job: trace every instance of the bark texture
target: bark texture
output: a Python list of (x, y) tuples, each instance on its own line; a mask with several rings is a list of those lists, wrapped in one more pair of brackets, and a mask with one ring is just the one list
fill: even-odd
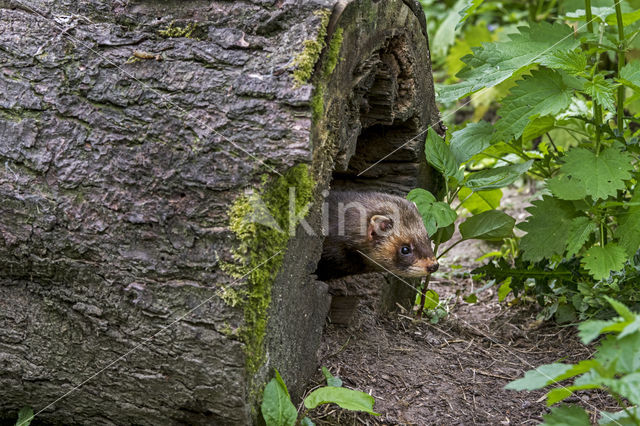
[[(437, 121), (423, 13), (412, 1), (262, 0), (228, 1), (188, 0), (0, 0), (0, 418), (9, 419), (24, 405), (32, 406), (42, 421), (54, 423), (145, 424), (246, 424), (256, 420), (259, 392), (275, 366), (297, 396), (316, 367), (316, 353), (329, 302), (327, 286), (313, 277), (321, 249), (320, 212), (322, 192), (331, 186), (369, 188), (399, 193), (431, 181), (421, 150), (421, 136), (361, 176), (356, 174)], [(315, 235), (300, 226), (282, 247), (287, 249), (249, 274), (232, 274), (226, 266), (257, 258), (260, 245), (248, 244), (231, 224), (231, 208), (252, 189), (272, 187), (296, 165), (306, 165), (313, 183), (307, 220)]]

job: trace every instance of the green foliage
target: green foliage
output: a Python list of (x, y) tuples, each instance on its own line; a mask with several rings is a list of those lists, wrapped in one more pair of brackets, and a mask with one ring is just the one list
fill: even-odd
[(18, 418), (15, 426), (29, 426), (32, 421), (34, 417), (34, 413), (32, 408), (30, 407), (25, 406), (20, 410), (18, 414)]
[(293, 65), (294, 69), (293, 74), (294, 81), (299, 85), (306, 84), (310, 79), (313, 73), (314, 67), (323, 49), (326, 45), (327, 28), (330, 15), (330, 10), (321, 10), (316, 13), (320, 18), (317, 35), (315, 39), (303, 40), (303, 51), (295, 57), (293, 61)]
[[(620, 410), (614, 413), (601, 412), (599, 424), (640, 424), (638, 405), (640, 401), (640, 314), (633, 313), (624, 305), (612, 299), (606, 299), (620, 316), (608, 321), (591, 320), (578, 325), (583, 343), (587, 344), (602, 334), (609, 333), (601, 341), (592, 359), (585, 360), (575, 364), (556, 363), (544, 365), (527, 372), (523, 378), (510, 382), (505, 388), (515, 390), (535, 390), (554, 385), (560, 385), (546, 393), (547, 404), (552, 405), (562, 401), (571, 396), (575, 391), (587, 389), (601, 389), (612, 395), (620, 405)], [(545, 425), (589, 425), (589, 416), (582, 408), (575, 406), (560, 406), (553, 409), (549, 415), (544, 416)], [(574, 383), (565, 385), (559, 383), (572, 378)]]
[[(499, 297), (503, 301), (510, 290), (515, 295), (532, 294), (543, 307), (543, 317), (555, 314), (565, 320), (608, 314), (604, 296), (615, 294), (630, 305), (640, 302), (640, 271), (638, 255), (640, 247), (639, 132), (636, 124), (640, 121), (640, 63), (638, 59), (640, 34), (640, 11), (627, 3), (574, 1), (502, 3), (468, 0), (457, 4), (459, 37), (449, 50), (444, 69), (457, 73), (440, 78), (449, 84), (438, 87), (438, 100), (446, 106), (465, 96), (477, 110), (470, 123), (456, 123), (445, 140), (438, 140), (430, 133), (427, 159), (445, 178), (446, 187), (439, 201), (449, 204), (455, 193), (460, 202), (455, 211), (465, 208), (473, 216), (459, 226), (463, 237), (487, 236), (470, 231), (486, 215), (499, 224), (500, 194), (493, 191), (515, 183), (526, 173), (527, 179), (542, 180), (546, 191), (527, 211), (532, 214), (517, 227), (526, 233), (510, 252), (514, 256), (509, 263), (492, 255), (491, 264), (477, 271), (500, 286)], [(452, 227), (437, 227), (433, 240), (438, 245), (452, 237)], [(498, 232), (495, 238), (518, 242), (510, 235), (508, 222), (504, 221), (504, 233)], [(483, 42), (472, 47), (467, 37), (475, 33)], [(490, 121), (478, 120), (488, 110), (497, 113)], [(468, 53), (456, 63), (462, 51)]]
[(292, 402), (287, 387), (279, 373), (276, 369), (275, 376), (267, 385), (264, 390), (261, 411), (267, 426), (294, 426), (300, 417), (300, 424), (309, 426), (315, 424), (306, 414), (311, 410), (323, 404), (336, 404), (346, 410), (365, 412), (376, 416), (380, 414), (373, 412), (374, 398), (364, 392), (343, 388), (341, 379), (332, 375), (326, 367), (322, 367), (322, 371), (327, 381), (327, 386), (318, 388), (305, 397), (303, 403), (306, 409), (304, 413), (300, 416)]

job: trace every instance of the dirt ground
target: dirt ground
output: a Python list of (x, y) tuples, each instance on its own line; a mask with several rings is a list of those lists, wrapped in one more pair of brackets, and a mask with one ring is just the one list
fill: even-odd
[[(455, 247), (442, 262), (442, 269), (429, 287), (438, 291), (441, 299), (451, 297), (448, 316), (433, 325), (426, 319), (416, 320), (410, 312), (399, 312), (383, 317), (378, 316), (366, 301), (361, 303), (351, 325), (346, 328), (327, 324), (323, 345), (320, 351), (320, 363), (342, 379), (345, 386), (367, 392), (376, 398), (375, 410), (382, 415), (376, 417), (361, 413), (349, 413), (332, 405), (314, 410), (310, 415), (317, 425), (336, 424), (486, 425), (539, 424), (547, 411), (542, 392), (517, 392), (503, 389), (509, 381), (522, 377), (525, 371), (546, 363), (559, 361), (576, 362), (591, 355), (594, 348), (581, 345), (574, 327), (561, 327), (552, 322), (536, 322), (536, 306), (509, 307), (498, 302), (495, 287), (479, 293), (477, 304), (463, 302), (460, 294), (468, 294), (481, 283), (474, 283), (466, 273), (479, 264), (473, 261), (488, 249), (476, 241)], [(603, 395), (592, 392), (583, 392), (569, 398), (568, 402), (580, 404), (590, 412), (594, 421), (599, 410), (612, 410), (616, 405)], [(511, 193), (505, 203), (520, 222), (526, 215), (524, 209), (531, 196)], [(325, 385), (323, 377), (318, 373), (317, 386)], [(456, 264), (463, 268), (451, 269)]]

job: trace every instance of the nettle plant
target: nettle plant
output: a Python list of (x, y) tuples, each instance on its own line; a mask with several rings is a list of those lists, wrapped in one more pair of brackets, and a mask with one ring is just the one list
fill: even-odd
[[(515, 390), (534, 390), (556, 386), (545, 394), (548, 407), (556, 404), (571, 396), (574, 392), (592, 389), (598, 389), (607, 393), (615, 399), (621, 408), (617, 412), (600, 412), (598, 425), (640, 425), (640, 315), (631, 311), (624, 305), (607, 297), (608, 301), (619, 316), (609, 321), (593, 320), (582, 323), (578, 327), (580, 336), (584, 344), (588, 344), (602, 334), (606, 335), (600, 342), (593, 357), (574, 364), (556, 363), (543, 365), (527, 372), (523, 378), (510, 382), (505, 388)], [(550, 414), (544, 416), (545, 425), (591, 425), (589, 416), (582, 407), (571, 405), (561, 405), (553, 408)], [(573, 380), (571, 384), (560, 385), (568, 380)]]
[[(502, 283), (502, 297), (512, 290), (516, 295), (525, 290), (533, 290), (548, 317), (557, 312), (567, 319), (593, 314), (595, 310), (608, 307), (602, 296), (612, 293), (630, 303), (640, 302), (640, 260), (634, 257), (640, 246), (640, 188), (638, 184), (638, 117), (628, 111), (638, 110), (640, 95), (640, 60), (627, 58), (630, 47), (640, 33), (640, 12), (625, 2), (612, 0), (609, 6), (596, 8), (587, 0), (583, 9), (574, 10), (553, 22), (533, 22), (499, 41), (484, 43), (462, 58), (465, 67), (456, 75), (462, 81), (440, 88), (439, 102), (447, 103), (496, 86), (508, 93), (501, 101), (495, 122), (474, 122), (452, 132), (443, 140), (430, 130), (426, 143), (427, 161), (444, 175), (446, 186), (441, 201), (419, 189), (408, 194), (418, 205), (437, 246), (451, 238), (458, 207), (466, 207), (472, 214), (459, 228), (463, 239), (476, 238), (497, 239), (509, 236), (514, 219), (496, 210), (502, 196), (500, 189), (514, 182), (523, 174), (545, 182), (542, 197), (528, 209), (532, 216), (516, 226), (527, 233), (521, 238), (515, 261), (502, 259), (475, 271)], [(476, 6), (483, 2), (475, 0), (470, 3)], [(459, 206), (451, 208), (457, 197)]]

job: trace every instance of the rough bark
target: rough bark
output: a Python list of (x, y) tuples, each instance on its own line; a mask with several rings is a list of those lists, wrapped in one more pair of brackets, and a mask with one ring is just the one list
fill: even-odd
[[(0, 418), (11, 418), (23, 405), (31, 405), (43, 421), (55, 423), (146, 424), (247, 424), (255, 419), (259, 391), (276, 366), (297, 396), (316, 367), (315, 354), (328, 308), (327, 286), (312, 276), (320, 254), (320, 203), (323, 190), (347, 185), (396, 192), (431, 183), (418, 138), (360, 177), (355, 174), (437, 121), (423, 14), (412, 1), (260, 0), (233, 1), (123, 0), (0, 0)], [(258, 294), (254, 274), (235, 276), (222, 266), (236, 263), (257, 253), (237, 251), (246, 243), (230, 226), (230, 209), (250, 188), (267, 187), (300, 163), (309, 167), (314, 184), (308, 220), (316, 236), (298, 227), (279, 262), (269, 262)], [(306, 81), (297, 81), (311, 42), (324, 43), (323, 31), (329, 31), (321, 57), (311, 55), (313, 75)], [(264, 297), (267, 311), (251, 307), (252, 297)], [(265, 333), (251, 332), (263, 321), (268, 321)]]

